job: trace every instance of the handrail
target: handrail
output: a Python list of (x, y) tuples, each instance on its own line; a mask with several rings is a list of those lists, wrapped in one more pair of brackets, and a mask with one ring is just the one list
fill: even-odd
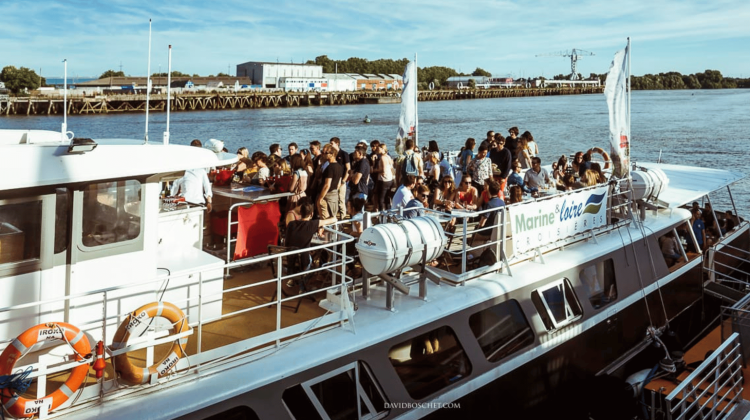
[(740, 351), (740, 337), (738, 333), (734, 333), (724, 342), (697, 368), (686, 378), (665, 398), (666, 402), (668, 419), (673, 420), (682, 419), (694, 412), (701, 412), (705, 409), (709, 409), (715, 414), (710, 418), (719, 418), (718, 414), (725, 414), (732, 410), (741, 397), (743, 387), (742, 370), (742, 359)]

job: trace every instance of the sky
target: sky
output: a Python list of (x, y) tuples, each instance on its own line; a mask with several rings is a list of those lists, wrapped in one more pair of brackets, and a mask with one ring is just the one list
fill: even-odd
[(149, 18), (152, 22), (151, 72), (167, 72), (169, 43), (172, 47), (172, 69), (190, 74), (236, 73), (236, 64), (252, 61), (305, 62), (323, 54), (336, 61), (359, 56), (370, 60), (412, 58), (417, 54), (419, 67), (444, 66), (468, 73), (479, 67), (497, 76), (528, 77), (570, 74), (570, 58), (538, 55), (579, 49), (595, 54), (578, 60), (579, 74), (606, 73), (616, 51), (624, 47), (629, 36), (632, 42), (632, 75), (673, 71), (689, 74), (711, 69), (730, 77), (750, 77), (750, 0), (552, 1), (522, 0), (505, 1), (481, 0), (385, 0), (374, 2), (351, 0), (297, 0), (161, 1), (0, 0), (0, 66), (28, 67), (48, 78), (63, 76), (63, 59), (67, 59), (69, 77), (98, 77), (104, 70), (122, 70), (126, 75), (139, 76), (147, 74)]

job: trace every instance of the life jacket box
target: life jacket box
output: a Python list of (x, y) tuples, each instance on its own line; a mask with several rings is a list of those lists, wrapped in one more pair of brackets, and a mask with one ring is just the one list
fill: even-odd
[(669, 185), (669, 179), (665, 173), (659, 168), (655, 168), (644, 171), (639, 170), (631, 172), (632, 186), (635, 200), (639, 200), (642, 199), (648, 201), (652, 200), (658, 197), (663, 190)]
[(369, 274), (376, 275), (392, 272), (402, 268), (416, 265), (421, 261), (427, 244), (426, 261), (431, 261), (440, 256), (447, 242), (444, 232), (438, 220), (431, 216), (422, 216), (394, 223), (380, 224), (364, 230), (355, 246), (359, 253), (361, 264)]
[(5, 222), (0, 222), (0, 264), (15, 262), (23, 260), (24, 244), (25, 243), (24, 232), (17, 228), (13, 225)]

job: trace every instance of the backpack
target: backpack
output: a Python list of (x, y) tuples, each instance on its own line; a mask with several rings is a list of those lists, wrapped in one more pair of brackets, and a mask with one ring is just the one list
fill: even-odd
[(411, 154), (405, 156), (402, 162), (401, 167), (401, 180), (407, 175), (419, 176), (418, 169), (415, 160), (416, 160), (414, 152)]

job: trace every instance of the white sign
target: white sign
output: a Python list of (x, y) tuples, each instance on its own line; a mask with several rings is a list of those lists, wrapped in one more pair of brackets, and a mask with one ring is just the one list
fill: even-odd
[(606, 214), (608, 186), (598, 188), (581, 192), (563, 195), (542, 201), (527, 203), (510, 210), (511, 223), (514, 251), (518, 254), (607, 224)]

